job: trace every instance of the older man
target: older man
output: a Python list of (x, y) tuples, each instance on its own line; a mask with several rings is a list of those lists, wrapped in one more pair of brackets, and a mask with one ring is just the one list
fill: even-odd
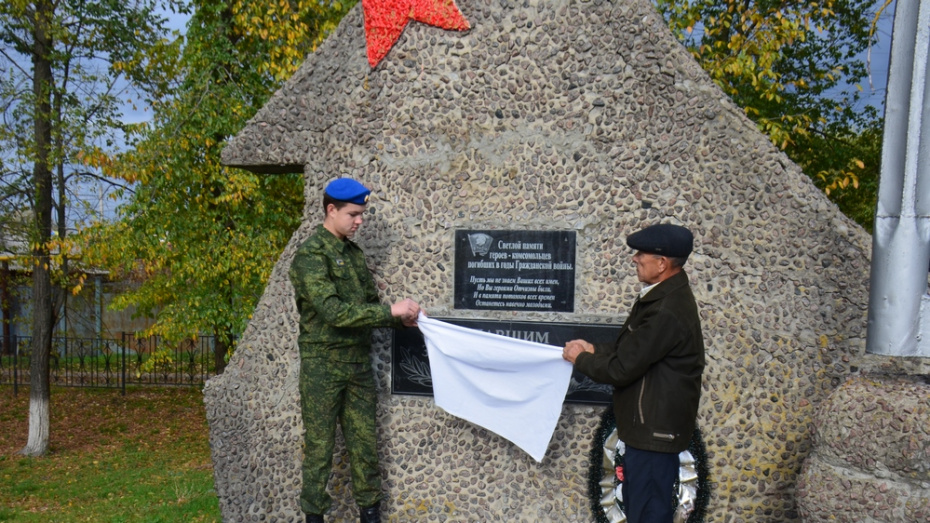
[(563, 349), (563, 357), (593, 381), (614, 385), (613, 406), (619, 438), (625, 443), (622, 495), (628, 523), (671, 523), (673, 519), (673, 488), (679, 469), (678, 453), (688, 448), (695, 427), (705, 361), (703, 338), (696, 303), (683, 267), (693, 248), (693, 235), (687, 228), (670, 224), (657, 224), (636, 232), (627, 238), (627, 245), (636, 251), (632, 259), (639, 280), (644, 284), (614, 345), (595, 346), (583, 340), (569, 341)]

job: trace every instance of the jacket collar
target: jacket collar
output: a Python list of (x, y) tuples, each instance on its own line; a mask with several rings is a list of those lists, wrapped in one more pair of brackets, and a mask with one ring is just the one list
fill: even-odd
[(683, 286), (687, 286), (689, 281), (686, 272), (683, 270), (667, 279), (662, 281), (653, 288), (644, 296), (639, 300), (643, 302), (649, 302), (658, 300), (664, 297)]
[(316, 234), (324, 244), (340, 253), (344, 252), (346, 246), (349, 240), (341, 240), (334, 235), (320, 223), (316, 230)]

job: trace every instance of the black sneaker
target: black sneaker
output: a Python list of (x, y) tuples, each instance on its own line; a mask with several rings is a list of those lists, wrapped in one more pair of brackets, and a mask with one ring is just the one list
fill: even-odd
[(381, 523), (379, 507), (378, 505), (365, 508), (360, 508), (360, 523)]
[(307, 514), (306, 517), (306, 523), (324, 523), (324, 516), (322, 515)]

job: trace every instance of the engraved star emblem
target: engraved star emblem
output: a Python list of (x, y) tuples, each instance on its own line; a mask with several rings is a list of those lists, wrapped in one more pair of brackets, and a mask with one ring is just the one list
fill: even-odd
[(407, 24), (411, 20), (446, 29), (465, 31), (471, 26), (453, 0), (362, 0), (368, 59), (371, 67), (375, 67), (387, 54), (399, 38)]

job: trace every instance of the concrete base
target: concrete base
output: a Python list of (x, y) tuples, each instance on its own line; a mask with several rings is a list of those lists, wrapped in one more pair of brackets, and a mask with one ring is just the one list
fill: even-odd
[(803, 521), (866, 522), (901, 522), (930, 521), (930, 380), (927, 375), (892, 374), (905, 369), (919, 370), (930, 362), (914, 359), (867, 356), (861, 364), (868, 372), (852, 376), (820, 406), (814, 418), (813, 451), (804, 464), (797, 488), (797, 501)]

